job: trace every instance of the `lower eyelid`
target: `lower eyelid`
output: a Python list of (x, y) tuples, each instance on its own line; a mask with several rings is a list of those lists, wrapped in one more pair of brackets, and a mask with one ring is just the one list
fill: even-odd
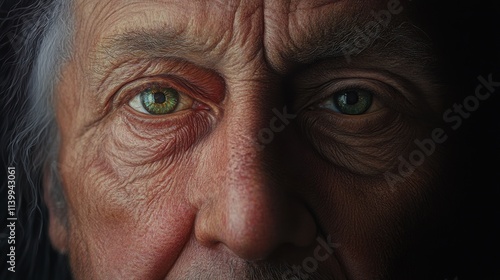
[[(121, 149), (132, 152), (133, 157), (128, 156), (121, 158), (124, 162), (135, 165), (142, 165), (162, 160), (180, 153), (187, 151), (200, 137), (204, 137), (211, 128), (211, 124), (215, 119), (211, 117), (211, 113), (204, 110), (196, 112), (189, 112), (185, 110), (166, 118), (158, 118), (142, 116), (130, 108), (125, 108), (118, 118), (123, 118), (124, 121), (114, 122), (111, 127), (119, 132), (120, 137), (115, 140), (115, 145)], [(131, 153), (119, 153), (118, 157), (124, 154), (128, 155)]]

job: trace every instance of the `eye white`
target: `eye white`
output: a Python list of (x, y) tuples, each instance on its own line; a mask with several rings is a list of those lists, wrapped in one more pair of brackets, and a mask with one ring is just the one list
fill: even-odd
[(150, 114), (144, 107), (141, 101), (141, 97), (140, 94), (139, 94), (134, 97), (134, 98), (129, 101), (129, 106), (133, 108), (135, 110), (142, 113), (150, 115)]
[(328, 109), (337, 113), (340, 113), (339, 108), (338, 110), (337, 106), (334, 101), (334, 97), (329, 97), (329, 98), (319, 104), (318, 103), (318, 107)]

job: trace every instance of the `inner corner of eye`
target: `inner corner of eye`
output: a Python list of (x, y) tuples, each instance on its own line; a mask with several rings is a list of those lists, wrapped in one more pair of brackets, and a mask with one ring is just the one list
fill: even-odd
[(136, 94), (129, 102), (128, 105), (134, 109), (140, 112), (145, 113), (149, 113), (143, 108), (141, 100), (141, 94), (143, 93), (138, 93), (140, 94)]

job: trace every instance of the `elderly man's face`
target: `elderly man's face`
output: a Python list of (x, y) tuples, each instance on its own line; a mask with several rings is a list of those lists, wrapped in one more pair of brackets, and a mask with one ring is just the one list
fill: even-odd
[(50, 231), (53, 245), (68, 253), (75, 278), (83, 279), (376, 279), (388, 276), (396, 260), (402, 261), (410, 235), (429, 208), (426, 198), (433, 192), (440, 162), (437, 155), (428, 156), (412, 173), (397, 174), (397, 168), (415, 147), (414, 140), (429, 137), (429, 113), (437, 108), (438, 94), (425, 71), (427, 59), (417, 57), (422, 51), (404, 27), (406, 2), (390, 1), (260, 1), (99, 1), (77, 0), (74, 9), (76, 29), (72, 58), (64, 65), (57, 93), (57, 118), (61, 134), (60, 171), (67, 207), (67, 226), (63, 226), (52, 209)]

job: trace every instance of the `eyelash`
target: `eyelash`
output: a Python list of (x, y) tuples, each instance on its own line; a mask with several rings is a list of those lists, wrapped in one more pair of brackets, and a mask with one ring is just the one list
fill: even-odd
[[(191, 86), (188, 85), (187, 82), (183, 81), (179, 78), (170, 76), (162, 76), (158, 77), (144, 77), (142, 78), (127, 84), (120, 91), (122, 96), (119, 98), (122, 100), (119, 105), (124, 105), (129, 106), (130, 102), (144, 91), (151, 87), (156, 86), (163, 88), (172, 88), (178, 91), (180, 95), (184, 95), (188, 98), (192, 98), (197, 105), (199, 103), (204, 104), (202, 98), (198, 97), (197, 90)], [(143, 114), (149, 116), (160, 117), (166, 115), (160, 115), (156, 116), (141, 112)], [(136, 111), (135, 109), (132, 110)]]
[[(305, 89), (306, 93), (310, 96), (315, 96), (302, 106), (298, 107), (298, 111), (305, 109), (314, 109), (320, 103), (344, 91), (353, 90), (362, 90), (370, 92), (373, 94), (374, 103), (381, 103), (385, 105), (389, 105), (393, 102), (389, 101), (394, 94), (388, 92), (393, 91), (393, 90), (390, 86), (376, 80), (357, 78), (351, 79), (337, 79), (331, 80), (318, 86)], [(356, 80), (360, 80), (357, 83)]]

